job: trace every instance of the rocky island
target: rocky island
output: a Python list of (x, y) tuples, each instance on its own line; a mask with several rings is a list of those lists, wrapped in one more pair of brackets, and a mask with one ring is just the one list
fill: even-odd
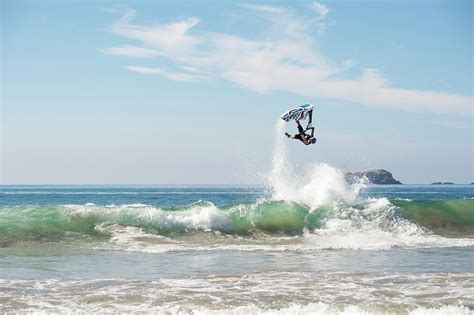
[(454, 185), (454, 183), (452, 182), (436, 182), (432, 183), (432, 185)]
[(372, 184), (389, 185), (398, 185), (403, 183), (393, 178), (392, 173), (384, 169), (375, 169), (373, 170), (369, 170), (361, 172), (348, 172), (344, 174), (347, 181), (351, 183), (365, 178)]

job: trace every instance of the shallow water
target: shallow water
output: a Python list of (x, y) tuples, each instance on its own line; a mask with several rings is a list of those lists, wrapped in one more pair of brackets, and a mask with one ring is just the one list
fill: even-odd
[(314, 190), (319, 196), (296, 200), (278, 199), (262, 187), (196, 187), (18, 186), (1, 186), (0, 195), (0, 311), (62, 312), (75, 311), (151, 311), (177, 313), (235, 312), (244, 314), (263, 312), (340, 314), (367, 313), (468, 314), (474, 310), (474, 242), (472, 234), (474, 211), (472, 205), (474, 194), (473, 186), (425, 186), (388, 186), (362, 187), (360, 191), (349, 186), (341, 188), (334, 170), (322, 166), (319, 171), (330, 177), (336, 176), (330, 183), (334, 189)]

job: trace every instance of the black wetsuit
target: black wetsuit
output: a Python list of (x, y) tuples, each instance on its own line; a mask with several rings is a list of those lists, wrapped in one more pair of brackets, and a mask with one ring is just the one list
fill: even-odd
[[(312, 115), (313, 111), (311, 110), (308, 114), (309, 120), (307, 129), (305, 130), (301, 125), (298, 120), (296, 120), (298, 131), (298, 133), (291, 137), (294, 139), (298, 139), (306, 145), (310, 144), (315, 142), (316, 140), (314, 138), (314, 142), (311, 141), (314, 136), (314, 127), (310, 127), (312, 122)], [(311, 130), (311, 134), (306, 134), (306, 130), (307, 132), (309, 130)], [(304, 139), (308, 141), (310, 143), (305, 143)], [(285, 134), (289, 137), (291, 136), (287, 134)]]
[(305, 133), (303, 127), (299, 124), (296, 126), (298, 127), (298, 131), (299, 133), (294, 135), (294, 139), (297, 139), (303, 142), (304, 143), (302, 135), (303, 133), (305, 137), (308, 141), (310, 137), (311, 139), (311, 136), (306, 134)]

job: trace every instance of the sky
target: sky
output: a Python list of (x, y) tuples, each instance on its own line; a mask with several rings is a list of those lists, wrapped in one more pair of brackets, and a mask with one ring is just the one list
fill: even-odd
[[(303, 170), (312, 163), (326, 163), (345, 171), (385, 168), (403, 183), (428, 183), (436, 181), (473, 182), (473, 5), (471, 1), (275, 1), (255, 2), (209, 1), (45, 1), (1, 0), (1, 184), (255, 184), (270, 169), (276, 137), (284, 136), (274, 130), (280, 115), (291, 107), (306, 103), (315, 104), (314, 119), (318, 143), (309, 147), (288, 139), (289, 158), (296, 167)], [(296, 132), (295, 125), (288, 124), (287, 131)]]

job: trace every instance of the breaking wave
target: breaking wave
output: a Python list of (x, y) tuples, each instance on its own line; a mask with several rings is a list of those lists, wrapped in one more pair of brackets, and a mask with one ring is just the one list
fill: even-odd
[[(398, 247), (465, 246), (474, 244), (474, 239), (465, 237), (471, 237), (474, 226), (472, 219), (473, 200), (458, 200), (427, 202), (390, 201), (386, 199), (367, 199), (351, 205), (337, 198), (327, 200), (315, 208), (293, 201), (266, 201), (251, 203), (243, 203), (219, 208), (209, 202), (202, 201), (177, 209), (162, 209), (145, 205), (97, 206), (99, 205), (29, 206), (5, 207), (0, 208), (0, 239), (4, 244), (17, 241), (57, 241), (69, 239), (109, 239), (123, 234), (135, 237), (139, 235), (161, 236), (172, 239), (182, 235), (197, 238), (197, 234), (211, 233), (216, 239), (226, 237), (269, 240), (284, 237), (291, 239), (295, 237), (320, 249), (336, 248), (371, 249)], [(449, 236), (456, 235), (465, 238), (448, 238), (434, 233), (433, 230), (440, 231)]]
[[(287, 151), (283, 137), (276, 137), (277, 141), (273, 158), (273, 167), (266, 179), (270, 193), (268, 197), (255, 201), (219, 207), (210, 202), (201, 200), (183, 207), (163, 208), (142, 204), (116, 205), (103, 206), (89, 203), (84, 205), (37, 206), (4, 206), (0, 208), (0, 247), (23, 241), (53, 242), (71, 240), (108, 242), (127, 250), (163, 250), (166, 246), (172, 250), (218, 248), (245, 250), (265, 249), (274, 250), (369, 249), (384, 249), (398, 247), (426, 247), (469, 246), (474, 245), (474, 200), (411, 201), (361, 197), (360, 190), (364, 188), (364, 183), (347, 184), (342, 171), (327, 164), (319, 163), (308, 166), (305, 176), (297, 175), (287, 158)], [(282, 133), (283, 125), (277, 124), (277, 133)]]

